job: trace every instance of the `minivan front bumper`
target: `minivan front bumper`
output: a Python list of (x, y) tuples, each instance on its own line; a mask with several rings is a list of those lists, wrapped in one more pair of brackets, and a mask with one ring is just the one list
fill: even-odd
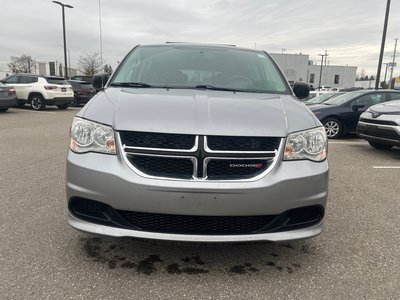
[[(68, 201), (75, 198), (89, 199), (108, 205), (117, 211), (128, 211), (144, 213), (163, 214), (190, 216), (245, 216), (278, 215), (292, 209), (311, 206), (320, 206), (325, 208), (328, 190), (328, 161), (314, 162), (305, 160), (293, 161), (285, 161), (279, 160), (272, 170), (262, 178), (252, 181), (212, 181), (172, 180), (147, 178), (135, 173), (125, 162), (121, 155), (108, 155), (95, 153), (77, 154), (69, 151), (67, 159), (67, 197)], [(162, 232), (154, 232), (111, 226), (85, 220), (76, 215), (70, 209), (68, 221), (71, 226), (82, 231), (113, 236), (124, 236), (155, 239), (200, 242), (278, 241), (307, 238), (315, 236), (322, 232), (323, 228), (322, 221), (305, 228), (254, 234), (181, 234)]]

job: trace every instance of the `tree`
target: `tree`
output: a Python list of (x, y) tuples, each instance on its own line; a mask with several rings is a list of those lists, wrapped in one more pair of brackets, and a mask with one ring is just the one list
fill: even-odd
[(85, 75), (89, 75), (93, 76), (95, 73), (99, 72), (101, 68), (101, 64), (99, 54), (98, 52), (93, 52), (80, 56), (78, 63)]
[(365, 71), (366, 70), (362, 69), (360, 75), (360, 80), (364, 80), (364, 79), (366, 75)]
[(365, 81), (368, 81), (369, 79), (368, 75), (367, 74), (364, 78)]
[(110, 77), (113, 71), (112, 67), (110, 66), (112, 65), (107, 65), (107, 63), (104, 67), (104, 72), (108, 74)]
[(35, 60), (32, 60), (31, 56), (29, 56), (24, 54), (19, 57), (13, 56), (10, 58), (11, 62), (7, 65), (12, 73), (30, 73), (32, 66), (37, 63), (36, 62)]
[(374, 75), (371, 75), (369, 79), (370, 80), (375, 80), (375, 79)]

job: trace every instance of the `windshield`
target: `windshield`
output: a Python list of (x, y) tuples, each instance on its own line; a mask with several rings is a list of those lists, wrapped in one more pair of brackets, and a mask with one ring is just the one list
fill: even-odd
[(248, 50), (241, 50), (236, 48), (204, 46), (163, 45), (161, 46), (143, 46), (139, 47), (129, 54), (117, 71), (110, 84), (115, 86), (125, 84), (132, 87), (181, 88), (204, 88), (251, 92), (279, 93), (290, 94), (288, 86), (272, 61), (264, 52)]
[(330, 99), (324, 102), (323, 103), (323, 104), (330, 105), (341, 105), (353, 99), (358, 96), (362, 95), (365, 92), (350, 92)]

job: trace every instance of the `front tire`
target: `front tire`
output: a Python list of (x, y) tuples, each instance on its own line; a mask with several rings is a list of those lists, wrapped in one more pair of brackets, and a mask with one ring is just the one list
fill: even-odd
[(30, 104), (32, 108), (33, 109), (37, 111), (42, 110), (44, 110), (46, 105), (44, 100), (43, 96), (39, 95), (33, 95), (30, 100)]
[(334, 118), (327, 118), (322, 122), (326, 132), (328, 138), (333, 139), (339, 138), (342, 135), (343, 127), (340, 121)]
[(385, 144), (369, 141), (367, 142), (374, 148), (380, 150), (388, 150), (392, 148), (394, 146), (392, 145)]
[(10, 108), (0, 108), (0, 112), (5, 112)]

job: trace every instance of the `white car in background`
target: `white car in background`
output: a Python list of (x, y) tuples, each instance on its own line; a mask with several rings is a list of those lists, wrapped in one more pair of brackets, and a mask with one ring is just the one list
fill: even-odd
[(46, 105), (55, 105), (60, 109), (66, 109), (73, 100), (74, 96), (73, 90), (70, 84), (62, 77), (37, 75), (31, 74), (14, 74), (0, 81), (6, 85), (15, 87), (18, 105), (21, 106), (28, 104), (35, 110), (41, 110), (45, 109)]

